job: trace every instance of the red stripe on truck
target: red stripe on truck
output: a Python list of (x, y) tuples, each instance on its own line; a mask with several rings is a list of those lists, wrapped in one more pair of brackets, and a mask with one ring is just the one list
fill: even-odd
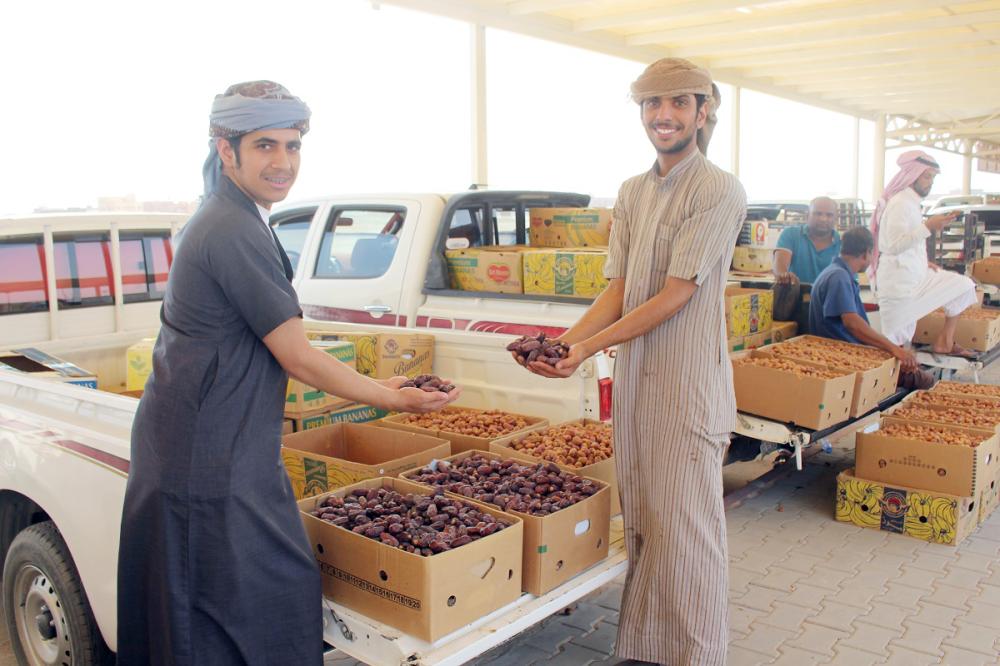
[(129, 461), (114, 455), (74, 440), (55, 440), (52, 443), (80, 454), (86, 457), (113, 468), (127, 475), (129, 471)]
[[(564, 327), (486, 320), (475, 321), (468, 319), (450, 319), (420, 315), (416, 318), (415, 327), (436, 329), (491, 333), (520, 336), (525, 335), (536, 335), (543, 331), (548, 337), (558, 337), (568, 330)], [(302, 308), (305, 315), (315, 320), (387, 326), (407, 326), (407, 317), (400, 315), (384, 315), (377, 318), (364, 311), (307, 304), (303, 304)]]

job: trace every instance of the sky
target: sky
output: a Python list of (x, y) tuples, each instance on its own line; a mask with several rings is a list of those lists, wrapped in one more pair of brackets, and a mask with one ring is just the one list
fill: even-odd
[[(85, 3), (53, 0), (3, 4), (0, 21), (7, 29), (0, 43), (0, 61), (5, 63), (0, 125), (8, 129), (0, 169), (0, 214), (21, 214), (38, 208), (93, 207), (98, 197), (134, 195), (139, 200), (194, 200), (201, 192), (201, 166), (207, 151), (207, 119), (213, 96), (234, 82), (265, 78), (277, 80), (309, 104), (314, 116), (304, 143), (302, 167), (291, 200), (352, 192), (449, 192), (466, 189), (472, 181), (470, 101), (470, 25), (362, 0), (285, 0), (279, 12), (261, 0), (155, 3), (144, 0)], [(576, 190), (610, 202), (623, 180), (648, 168), (654, 157), (626, 91), (644, 65), (495, 30), (487, 30), (489, 186), (496, 188)], [(819, 194), (851, 195), (854, 118), (743, 90), (740, 176), (750, 199), (808, 199)], [(708, 156), (722, 167), (731, 170), (730, 88), (724, 85), (720, 122)], [(860, 196), (871, 199), (873, 123), (861, 122)], [(958, 191), (961, 181), (962, 157), (935, 152), (945, 168), (936, 185), (936, 192)], [(1000, 190), (1000, 175), (973, 173), (973, 188)], [(895, 155), (889, 152), (886, 179), (895, 172)]]

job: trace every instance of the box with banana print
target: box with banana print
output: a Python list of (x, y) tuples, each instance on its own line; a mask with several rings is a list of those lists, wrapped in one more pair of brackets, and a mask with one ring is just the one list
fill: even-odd
[(604, 290), (608, 283), (604, 276), (604, 266), (607, 259), (607, 250), (598, 248), (560, 248), (531, 250), (523, 252), (523, 285), (525, 294), (531, 294), (576, 297), (581, 298), (595, 298)]
[(862, 527), (902, 534), (933, 543), (956, 546), (975, 530), (980, 520), (979, 498), (958, 496), (871, 481), (856, 477), (852, 468), (840, 473), (837, 478), (836, 519)]

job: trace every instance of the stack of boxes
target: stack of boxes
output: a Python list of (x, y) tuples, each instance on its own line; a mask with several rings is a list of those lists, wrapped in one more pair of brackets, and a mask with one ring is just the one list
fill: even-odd
[(1000, 387), (939, 382), (932, 391), (917, 391), (884, 415), (880, 422), (858, 434), (856, 448), (856, 468), (842, 473), (838, 476), (837, 519), (866, 527), (904, 534), (936, 543), (957, 545), (991, 514), (998, 504), (1000, 475)]
[(777, 230), (770, 229), (767, 221), (759, 220), (757, 221), (746, 221), (737, 242), (737, 246), (734, 251), (732, 265), (734, 271), (753, 274), (769, 273), (772, 269), (772, 260), (777, 241)]
[[(959, 316), (955, 333), (955, 344), (975, 351), (986, 352), (1000, 344), (1000, 309), (996, 308), (975, 307), (968, 309)], [(918, 321), (914, 342), (924, 344), (932, 344), (942, 330), (945, 320), (944, 311), (940, 309), (925, 316)]]
[(446, 250), (451, 289), (468, 291), (593, 299), (608, 285), (603, 273), (611, 227), (611, 210), (602, 208), (538, 208), (529, 210), (529, 246), (491, 246)]

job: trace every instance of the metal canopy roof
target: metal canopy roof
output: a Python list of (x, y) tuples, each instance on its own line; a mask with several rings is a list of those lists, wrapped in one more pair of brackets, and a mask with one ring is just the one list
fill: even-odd
[(647, 63), (664, 56), (684, 57), (708, 67), (717, 80), (863, 118), (888, 118), (886, 138), (906, 143), (924, 143), (967, 154), (976, 139), (995, 141), (1000, 137), (1000, 0), (944, 2), (937, 0), (538, 0), (380, 0), (385, 4), (402, 6)]

